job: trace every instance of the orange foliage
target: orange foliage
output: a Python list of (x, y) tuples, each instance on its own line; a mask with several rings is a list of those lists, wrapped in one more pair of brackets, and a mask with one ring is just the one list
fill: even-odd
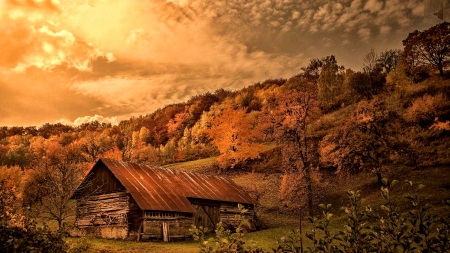
[(105, 158), (109, 158), (117, 160), (122, 160), (122, 152), (115, 146), (114, 145), (113, 149), (110, 150), (104, 153), (103, 156)]
[(205, 131), (212, 139), (212, 143), (219, 149), (220, 153), (218, 160), (222, 168), (233, 167), (238, 163), (247, 159), (257, 158), (263, 148), (263, 144), (258, 142), (258, 138), (259, 132), (254, 129), (255, 121), (251, 116), (252, 115), (247, 114), (245, 109), (234, 110), (231, 108), (226, 108), (221, 115), (211, 120), (211, 128)]

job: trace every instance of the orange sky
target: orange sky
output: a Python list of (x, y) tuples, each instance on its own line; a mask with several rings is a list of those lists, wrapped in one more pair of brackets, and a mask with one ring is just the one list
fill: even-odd
[(423, 30), (440, 21), (431, 14), (437, 5), (435, 0), (319, 0), (315, 1), (289, 0), (166, 0), (0, 0), (0, 125), (41, 125), (47, 122), (52, 123), (79, 124), (94, 119), (104, 122), (116, 123), (123, 119), (149, 113), (167, 104), (184, 101), (195, 95), (221, 88), (238, 89), (269, 78), (287, 78), (300, 72), (300, 67), (306, 65), (310, 58), (334, 54), (340, 64), (356, 69), (360, 68), (363, 55), (373, 48), (378, 51), (401, 47), (401, 40), (415, 29)]

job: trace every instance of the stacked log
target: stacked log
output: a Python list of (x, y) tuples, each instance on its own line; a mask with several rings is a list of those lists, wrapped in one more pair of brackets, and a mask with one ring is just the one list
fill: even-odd
[(129, 197), (126, 192), (116, 192), (112, 193), (90, 196), (86, 197), (77, 201), (77, 215), (75, 223), (75, 226), (86, 231), (86, 234), (97, 237), (118, 238), (127, 238), (128, 228)]

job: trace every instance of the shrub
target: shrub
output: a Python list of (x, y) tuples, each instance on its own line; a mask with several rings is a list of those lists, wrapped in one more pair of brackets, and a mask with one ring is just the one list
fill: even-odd
[[(402, 195), (410, 202), (409, 210), (402, 212), (397, 200), (391, 196), (391, 189), (400, 182), (394, 180), (388, 184), (387, 179), (383, 179), (383, 186), (381, 192), (385, 202), (381, 205), (379, 211), (376, 211), (369, 206), (364, 206), (364, 202), (359, 191), (348, 191), (350, 206), (343, 208), (347, 217), (347, 222), (343, 230), (339, 231), (338, 235), (332, 234), (328, 228), (332, 216), (328, 211), (330, 206), (321, 204), (323, 211), (323, 218), (310, 217), (309, 220), (313, 226), (312, 232), (306, 235), (312, 241), (314, 246), (308, 249), (311, 252), (436, 252), (450, 252), (450, 212), (446, 211), (445, 215), (439, 216), (432, 210), (432, 206), (421, 199), (419, 193), (426, 186), (422, 185), (415, 186), (411, 181), (405, 181), (411, 190)], [(288, 244), (278, 248), (278, 252), (300, 252), (291, 249), (297, 244), (292, 239)], [(318, 238), (315, 232), (318, 228), (324, 232), (323, 238)], [(450, 201), (444, 201), (445, 206), (450, 207)], [(338, 246), (335, 242), (340, 241)]]
[(263, 252), (262, 250), (257, 248), (253, 249), (245, 249), (244, 246), (245, 242), (244, 239), (246, 227), (249, 227), (250, 225), (246, 219), (244, 219), (244, 214), (248, 211), (243, 206), (239, 204), (238, 206), (241, 212), (239, 215), (236, 215), (236, 219), (239, 223), (234, 233), (230, 230), (224, 228), (221, 222), (216, 225), (215, 236), (210, 238), (206, 240), (205, 235), (206, 229), (199, 227), (192, 226), (190, 230), (193, 234), (195, 240), (200, 242), (200, 252), (205, 253), (233, 252), (238, 253), (258, 253)]
[[(342, 208), (346, 215), (346, 223), (343, 229), (335, 233), (330, 230), (333, 214), (329, 212), (331, 205), (320, 204), (319, 206), (322, 211), (322, 217), (307, 217), (312, 226), (311, 232), (306, 233), (306, 238), (312, 241), (312, 246), (304, 250), (302, 243), (303, 236), (299, 230), (294, 230), (289, 234), (281, 238), (273, 252), (277, 253), (320, 252), (330, 253), (339, 252), (384, 252), (388, 253), (401, 252), (450, 252), (450, 200), (443, 202), (446, 209), (441, 216), (435, 211), (431, 205), (420, 198), (420, 191), (426, 186), (422, 185), (414, 185), (410, 180), (405, 182), (409, 190), (403, 193), (404, 198), (409, 204), (403, 212), (399, 204), (399, 200), (391, 195), (391, 191), (400, 181), (394, 180), (389, 183), (387, 179), (383, 178), (381, 192), (384, 202), (376, 210), (365, 204), (360, 191), (346, 191), (350, 201), (349, 206)], [(220, 222), (217, 226), (216, 237), (205, 240), (203, 228), (191, 228), (195, 239), (200, 241), (201, 252), (263, 252), (255, 246), (251, 249), (244, 249), (244, 234), (241, 228), (244, 220), (240, 219), (241, 223), (234, 234), (229, 230), (224, 230)]]
[(445, 95), (441, 93), (434, 96), (426, 94), (423, 96), (414, 100), (411, 106), (406, 110), (405, 117), (407, 121), (420, 124), (422, 126), (427, 126), (434, 122), (435, 118), (441, 116), (441, 110), (449, 106), (449, 102)]
[(50, 231), (49, 228), (44, 225), (43, 227), (38, 227), (35, 221), (31, 220), (20, 214), (15, 213), (15, 211), (12, 206), (16, 198), (12, 189), (4, 187), (5, 185), (3, 180), (0, 184), (0, 252), (4, 253), (27, 252), (66, 252), (67, 246), (63, 240), (62, 233), (55, 233)]

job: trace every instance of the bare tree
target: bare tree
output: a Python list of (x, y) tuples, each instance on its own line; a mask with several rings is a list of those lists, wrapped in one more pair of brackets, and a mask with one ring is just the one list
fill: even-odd
[(24, 204), (33, 208), (37, 213), (40, 218), (57, 221), (59, 230), (63, 228), (63, 222), (70, 217), (75, 215), (75, 205), (74, 201), (70, 199), (75, 190), (77, 189), (86, 169), (84, 161), (78, 146), (75, 144), (70, 144), (65, 147), (61, 146), (55, 142), (47, 151), (47, 155), (40, 160), (34, 167), (31, 172), (24, 194)]

